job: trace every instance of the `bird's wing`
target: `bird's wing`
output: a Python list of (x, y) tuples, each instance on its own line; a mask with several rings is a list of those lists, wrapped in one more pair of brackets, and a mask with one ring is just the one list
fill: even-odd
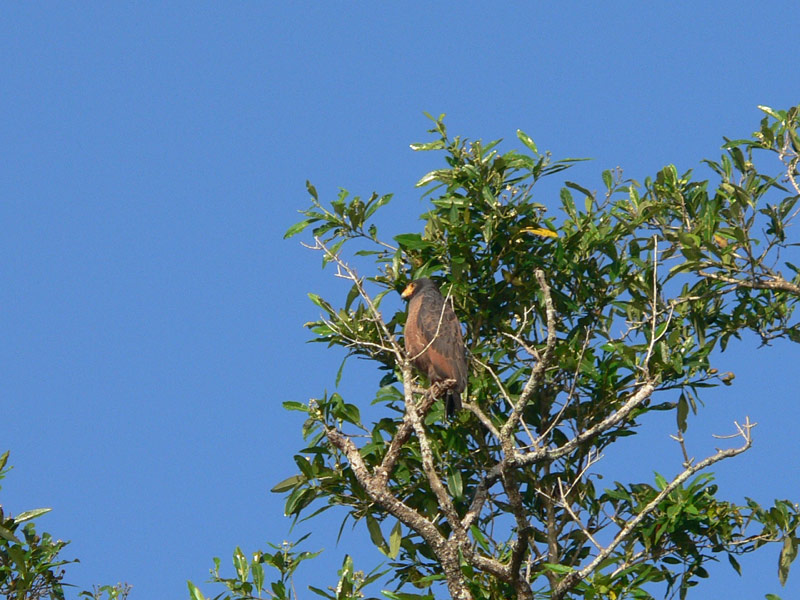
[(431, 294), (425, 298), (420, 307), (417, 316), (417, 325), (426, 344), (431, 344), (425, 354), (429, 363), (428, 368), (429, 376), (433, 379), (455, 379), (458, 383), (457, 388), (462, 391), (466, 384), (466, 365), (463, 340), (461, 332), (461, 326), (454, 312), (439, 294)]

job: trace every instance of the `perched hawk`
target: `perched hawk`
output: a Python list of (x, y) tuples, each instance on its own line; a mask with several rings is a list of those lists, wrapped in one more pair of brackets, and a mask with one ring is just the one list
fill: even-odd
[(400, 296), (408, 301), (408, 311), (404, 334), (406, 351), (417, 369), (426, 375), (432, 384), (439, 383), (449, 379), (455, 380), (455, 384), (447, 390), (445, 398), (446, 415), (450, 417), (461, 408), (461, 395), (467, 385), (467, 367), (465, 349), (461, 331), (461, 326), (450, 304), (446, 303), (434, 282), (426, 277), (410, 282)]

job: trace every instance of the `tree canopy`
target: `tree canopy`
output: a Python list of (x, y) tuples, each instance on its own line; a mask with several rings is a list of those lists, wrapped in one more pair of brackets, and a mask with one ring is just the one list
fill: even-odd
[[(287, 494), (286, 513), (296, 517), (316, 516), (333, 506), (346, 506), (348, 518), (365, 522), (373, 543), (386, 555), (394, 591), (383, 592), (390, 598), (432, 597), (436, 582), (444, 582), (452, 598), (649, 598), (656, 594), (684, 596), (706, 574), (705, 563), (725, 556), (738, 571), (737, 557), (773, 541), (782, 544), (778, 577), (783, 582), (797, 553), (799, 506), (783, 499), (766, 508), (749, 499), (743, 506), (724, 499), (708, 468), (751, 447), (752, 425), (746, 415), (732, 415), (729, 445), (695, 461), (683, 437), (708, 388), (733, 384), (734, 374), (716, 369), (712, 354), (749, 329), (765, 343), (782, 337), (800, 343), (800, 323), (792, 316), (800, 297), (800, 268), (790, 261), (798, 246), (789, 229), (800, 212), (798, 106), (784, 112), (761, 107), (765, 115), (752, 139), (726, 139), (720, 159), (703, 161), (711, 178), (702, 179), (669, 165), (641, 183), (623, 178), (621, 171), (603, 171), (601, 191), (564, 180), (557, 209), (536, 195), (539, 181), (569, 168), (576, 159), (555, 160), (522, 131), (516, 133), (524, 149), (501, 151), (501, 143), (449, 137), (442, 117), (432, 118), (434, 140), (411, 146), (417, 151), (443, 153), (446, 166), (426, 174), (417, 184), (431, 200), (420, 231), (382, 238), (377, 214), (392, 196), (351, 197), (344, 191), (328, 205), (308, 183), (311, 205), (286, 237), (311, 229), (312, 246), (352, 286), (344, 298), (333, 300), (309, 294), (323, 315), (308, 325), (316, 341), (346, 348), (349, 354), (374, 360), (386, 373), (372, 398), (346, 399), (329, 392), (308, 403), (286, 402), (286, 408), (308, 413), (302, 432), (309, 445), (294, 457), (300, 471), (274, 488)], [(382, 315), (381, 300), (420, 276), (435, 278), (463, 323), (470, 370), (463, 411), (451, 421), (411, 365), (400, 341), (405, 312)], [(610, 445), (633, 434), (657, 410), (675, 414), (674, 437), (686, 458), (675, 477), (600, 486), (598, 456)], [(378, 573), (358, 579), (345, 568), (338, 588), (317, 592), (330, 598), (354, 598)], [(371, 402), (381, 408), (380, 419), (364, 424), (359, 407)], [(373, 261), (368, 273), (355, 272), (356, 255)]]
[[(659, 584), (681, 597), (706, 574), (705, 564), (724, 555), (738, 571), (737, 557), (770, 542), (782, 543), (778, 577), (784, 582), (797, 551), (798, 505), (780, 499), (767, 508), (750, 499), (743, 506), (723, 499), (708, 468), (750, 448), (752, 423), (743, 415), (732, 416), (730, 445), (696, 461), (682, 437), (708, 388), (733, 384), (734, 373), (717, 371), (711, 354), (750, 329), (765, 343), (781, 337), (800, 343), (800, 324), (792, 315), (800, 297), (800, 269), (788, 259), (797, 254), (789, 229), (800, 211), (798, 106), (784, 112), (761, 107), (765, 115), (751, 139), (725, 140), (721, 159), (704, 161), (712, 177), (701, 180), (670, 165), (642, 182), (624, 179), (620, 171), (603, 171), (601, 192), (565, 180), (558, 209), (536, 197), (537, 182), (571, 167), (574, 159), (554, 160), (521, 131), (516, 134), (524, 149), (501, 151), (500, 143), (449, 137), (442, 117), (433, 119), (433, 141), (412, 146), (415, 150), (444, 153), (446, 167), (429, 172), (417, 184), (431, 200), (420, 231), (381, 238), (376, 215), (392, 196), (375, 194), (365, 200), (342, 193), (327, 206), (309, 183), (311, 205), (286, 236), (312, 228), (313, 246), (353, 287), (337, 302), (310, 294), (324, 314), (309, 326), (315, 339), (377, 362), (386, 373), (373, 397), (349, 401), (332, 392), (306, 404), (288, 402), (287, 408), (309, 414), (302, 431), (309, 446), (295, 457), (300, 472), (275, 488), (287, 492), (286, 513), (297, 517), (320, 513), (332, 506), (346, 506), (349, 517), (366, 523), (373, 543), (387, 555), (395, 590), (388, 597), (424, 597), (441, 580), (454, 598), (649, 598)], [(470, 372), (466, 409), (451, 422), (413, 370), (399, 340), (405, 313), (381, 314), (381, 299), (418, 277), (436, 277), (464, 325)], [(610, 445), (631, 434), (655, 411), (672, 411), (676, 417), (675, 438), (685, 458), (677, 477), (599, 487), (597, 456)], [(365, 425), (358, 409), (369, 401), (384, 407), (381, 418)], [(374, 259), (369, 274), (356, 273), (353, 255)]]

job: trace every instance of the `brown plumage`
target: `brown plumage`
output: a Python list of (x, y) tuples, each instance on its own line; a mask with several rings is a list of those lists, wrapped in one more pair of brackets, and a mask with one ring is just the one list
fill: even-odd
[(467, 364), (460, 324), (450, 304), (446, 302), (434, 282), (426, 277), (410, 282), (400, 296), (408, 301), (408, 312), (404, 333), (406, 352), (413, 360), (414, 366), (427, 376), (432, 385), (450, 379), (455, 380), (455, 384), (447, 390), (445, 398), (446, 414), (451, 417), (461, 406), (461, 395), (467, 384)]

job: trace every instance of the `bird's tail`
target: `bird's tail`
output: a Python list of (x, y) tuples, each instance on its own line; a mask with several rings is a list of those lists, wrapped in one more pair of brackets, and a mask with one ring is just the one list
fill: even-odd
[(451, 389), (447, 391), (445, 398), (445, 402), (446, 414), (448, 418), (452, 418), (456, 413), (462, 409), (461, 393), (455, 390)]

